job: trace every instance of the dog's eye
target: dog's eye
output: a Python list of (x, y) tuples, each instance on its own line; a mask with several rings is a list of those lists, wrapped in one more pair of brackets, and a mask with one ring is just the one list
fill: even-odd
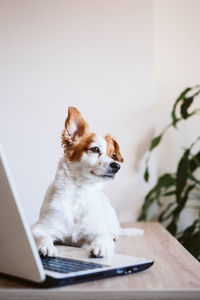
[(116, 159), (116, 155), (113, 153), (112, 155), (112, 159), (116, 160), (114, 159)]
[(91, 147), (89, 150), (95, 153), (100, 153), (100, 149), (97, 147)]

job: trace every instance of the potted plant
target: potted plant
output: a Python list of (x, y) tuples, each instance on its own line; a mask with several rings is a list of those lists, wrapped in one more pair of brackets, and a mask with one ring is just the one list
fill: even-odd
[[(200, 179), (196, 174), (197, 170), (200, 169), (200, 144), (198, 150), (194, 152), (194, 148), (196, 148), (200, 139), (200, 134), (190, 146), (183, 151), (182, 155), (177, 163), (176, 173), (167, 173), (163, 174), (159, 177), (155, 186), (149, 191), (144, 200), (144, 201), (138, 221), (146, 221), (148, 218), (149, 210), (153, 203), (157, 203), (157, 208), (159, 206), (158, 221), (164, 224), (170, 233), (175, 236), (184, 247), (194, 256), (200, 261), (200, 209), (198, 205), (195, 209), (198, 210), (198, 214), (184, 230), (180, 231), (178, 229), (178, 225), (180, 221), (180, 217), (195, 190), (196, 199), (200, 201)], [(200, 85), (192, 87), (189, 87), (184, 90), (175, 101), (171, 114), (171, 121), (160, 134), (151, 140), (149, 151), (146, 162), (146, 167), (144, 177), (146, 183), (149, 179), (149, 172), (148, 163), (152, 152), (161, 142), (166, 132), (169, 128), (177, 129), (178, 123), (186, 120), (199, 113), (200, 109), (194, 109), (190, 111), (195, 99), (200, 93)]]

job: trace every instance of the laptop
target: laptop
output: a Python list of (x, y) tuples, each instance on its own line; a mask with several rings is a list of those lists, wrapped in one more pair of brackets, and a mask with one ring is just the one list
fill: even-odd
[(147, 269), (153, 265), (153, 260), (149, 259), (124, 255), (116, 254), (109, 258), (89, 258), (85, 249), (65, 246), (56, 246), (58, 250), (58, 255), (56, 258), (50, 257), (40, 257), (28, 222), (25, 215), (15, 184), (4, 153), (0, 145), (0, 273), (13, 276), (30, 281), (42, 287), (54, 287), (111, 277), (115, 276), (132, 274)]

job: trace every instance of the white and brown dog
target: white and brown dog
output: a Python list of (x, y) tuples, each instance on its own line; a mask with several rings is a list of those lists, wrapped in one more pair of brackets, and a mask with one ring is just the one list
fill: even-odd
[(54, 181), (48, 189), (41, 209), (39, 221), (32, 228), (33, 233), (40, 255), (57, 256), (57, 250), (53, 243), (57, 242), (61, 242), (69, 245), (81, 247), (87, 247), (89, 254), (96, 257), (104, 257), (113, 253), (114, 249), (114, 241), (120, 234), (127, 235), (133, 235), (142, 234), (142, 231), (137, 229), (121, 229), (115, 212), (102, 190), (103, 183), (108, 180), (113, 179), (120, 168), (123, 159), (120, 153), (119, 146), (115, 139), (108, 135), (104, 137), (90, 132), (87, 124), (77, 109), (69, 106), (68, 115), (62, 135), (62, 144), (64, 148), (64, 155), (59, 162), (56, 175)]

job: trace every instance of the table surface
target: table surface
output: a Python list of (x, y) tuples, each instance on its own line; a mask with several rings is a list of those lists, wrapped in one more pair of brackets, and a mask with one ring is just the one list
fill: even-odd
[(38, 299), (42, 297), (42, 299), (99, 299), (200, 299), (200, 263), (187, 252), (159, 223), (153, 222), (141, 223), (123, 224), (123, 227), (135, 227), (144, 229), (144, 235), (133, 237), (121, 237), (117, 243), (116, 248), (117, 253), (150, 258), (154, 259), (154, 265), (149, 269), (139, 273), (123, 276), (100, 280), (58, 288), (48, 289), (33, 288), (29, 283), (16, 280), (17, 279), (0, 277), (0, 298), (5, 300), (8, 299), (26, 299), (27, 295), (31, 299)]

